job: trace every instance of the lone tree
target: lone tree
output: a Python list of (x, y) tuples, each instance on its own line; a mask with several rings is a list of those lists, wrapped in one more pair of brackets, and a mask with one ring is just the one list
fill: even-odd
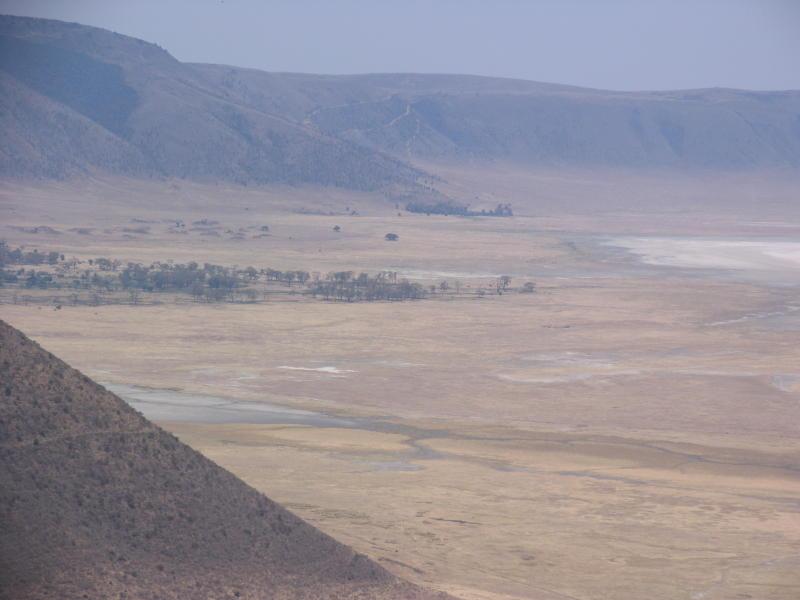
[(393, 233), (387, 233), (385, 236), (385, 240), (388, 241), (397, 241), (399, 240), (399, 236), (397, 234)]

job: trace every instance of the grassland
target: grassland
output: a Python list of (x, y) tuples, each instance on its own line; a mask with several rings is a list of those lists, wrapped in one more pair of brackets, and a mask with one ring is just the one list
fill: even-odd
[[(99, 256), (144, 262), (167, 259), (287, 269), (397, 271), (426, 285), (457, 281), (465, 289), (489, 288), (500, 274), (537, 283), (537, 294), (442, 295), (419, 302), (337, 303), (296, 299), (254, 304), (173, 303), (97, 306), (0, 305), (0, 316), (97, 380), (274, 404), (394, 426), (317, 427), (244, 423), (161, 423), (189, 444), (316, 525), (407, 578), (469, 599), (566, 598), (791, 599), (800, 594), (800, 346), (800, 292), (780, 272), (659, 267), (605, 244), (609, 235), (751, 236), (788, 243), (800, 232), (800, 221), (784, 205), (792, 187), (765, 188), (765, 214), (758, 215), (746, 189), (737, 197), (734, 182), (671, 186), (680, 207), (703, 194), (730, 192), (737, 214), (721, 210), (719, 199), (697, 210), (665, 210), (658, 193), (639, 207), (631, 200), (648, 189), (640, 180), (632, 183), (613, 210), (588, 212), (592, 181), (599, 195), (612, 193), (600, 180), (572, 181), (562, 192), (572, 201), (558, 210), (556, 176), (538, 177), (543, 203), (523, 200), (529, 178), (493, 173), (484, 183), (450, 172), (453, 188), (471, 186), (487, 205), (496, 204), (504, 180), (517, 217), (479, 219), (410, 215), (375, 197), (318, 189), (242, 189), (159, 182), (122, 182), (2, 187), (3, 238), (47, 251), (52, 245), (84, 260)], [(268, 237), (207, 236), (169, 233), (169, 220), (219, 220), (225, 229), (269, 225)], [(130, 233), (132, 220), (148, 221), (149, 233)], [(396, 244), (383, 241), (389, 230), (400, 235)], [(58, 233), (29, 233), (41, 225)]]

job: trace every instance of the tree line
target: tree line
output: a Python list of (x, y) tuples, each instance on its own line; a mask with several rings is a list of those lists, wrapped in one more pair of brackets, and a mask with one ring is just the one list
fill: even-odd
[[(74, 259), (66, 261), (63, 254), (56, 252), (43, 253), (10, 248), (0, 240), (0, 284), (16, 284), (27, 289), (92, 290), (107, 292), (120, 291), (128, 293), (131, 302), (136, 303), (143, 293), (173, 292), (190, 294), (197, 301), (219, 302), (224, 301), (255, 301), (259, 296), (256, 284), (281, 284), (290, 288), (300, 287), (300, 292), (327, 300), (354, 302), (358, 301), (401, 300), (419, 299), (425, 297), (425, 290), (419, 285), (397, 277), (396, 273), (356, 274), (351, 271), (333, 272), (323, 275), (302, 270), (282, 270), (249, 266), (243, 268), (196, 262), (183, 263), (159, 262), (144, 264), (100, 257), (81, 263)], [(24, 268), (47, 265), (48, 269)]]
[(479, 211), (471, 210), (468, 205), (461, 205), (448, 201), (425, 202), (417, 200), (406, 203), (406, 211), (414, 213), (423, 213), (427, 215), (436, 214), (440, 215), (471, 216), (508, 217), (513, 216), (513, 211), (511, 205), (500, 203), (493, 209), (487, 210), (483, 209)]
[[(88, 297), (91, 305), (120, 300), (120, 294), (128, 303), (139, 304), (144, 294), (170, 293), (187, 294), (196, 302), (255, 302), (275, 293), (302, 294), (328, 301), (352, 302), (400, 301), (421, 299), (434, 296), (444, 298), (466, 295), (481, 297), (490, 294), (502, 295), (512, 290), (510, 276), (501, 276), (491, 283), (484, 282), (474, 287), (457, 279), (450, 284), (447, 280), (426, 287), (398, 276), (396, 272), (386, 271), (374, 273), (347, 271), (335, 271), (324, 274), (302, 270), (281, 270), (269, 268), (226, 266), (209, 263), (160, 261), (145, 264), (101, 257), (80, 261), (74, 258), (66, 259), (62, 252), (25, 251), (21, 248), (13, 249), (0, 240), (0, 288), (7, 285), (32, 290), (66, 290), (71, 304), (79, 304), (81, 296)], [(522, 293), (535, 293), (535, 283), (526, 282), (515, 290)]]
[(334, 300), (351, 302), (360, 301), (394, 301), (420, 299), (426, 296), (425, 289), (419, 284), (410, 282), (406, 279), (397, 280), (397, 274), (393, 272), (381, 272), (373, 276), (363, 272), (357, 275), (351, 271), (329, 273), (325, 279), (315, 280), (309, 288), (311, 295), (315, 297), (321, 297), (326, 300)]

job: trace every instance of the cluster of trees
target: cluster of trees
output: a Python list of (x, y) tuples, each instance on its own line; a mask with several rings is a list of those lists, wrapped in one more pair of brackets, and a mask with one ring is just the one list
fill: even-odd
[(52, 274), (46, 272), (33, 270), (27, 271), (20, 269), (16, 271), (10, 270), (4, 270), (0, 271), (0, 286), (7, 284), (20, 284), (29, 289), (35, 288), (42, 289), (53, 287), (54, 280)]
[(511, 205), (499, 203), (495, 209), (475, 211), (470, 209), (468, 205), (461, 205), (448, 201), (427, 202), (418, 200), (406, 203), (406, 210), (413, 213), (423, 213), (428, 215), (435, 214), (443, 215), (470, 216), (513, 217), (513, 211)]
[(136, 263), (129, 263), (118, 272), (118, 279), (120, 286), (124, 289), (136, 289), (144, 291), (189, 291), (199, 286), (203, 287), (231, 289), (237, 286), (239, 279), (228, 269), (216, 265), (206, 264), (201, 267), (198, 263), (193, 262), (186, 264), (154, 263), (148, 266)]
[(356, 276), (352, 271), (330, 273), (323, 279), (314, 281), (308, 291), (315, 297), (321, 297), (327, 300), (332, 300), (352, 302), (359, 301), (395, 301), (419, 299), (425, 297), (425, 290), (421, 285), (402, 279), (398, 281), (396, 272), (381, 272), (373, 276), (363, 272)]
[(64, 260), (64, 255), (56, 251), (40, 252), (36, 249), (30, 251), (26, 251), (19, 247), (11, 249), (5, 241), (0, 240), (0, 268), (4, 268), (7, 265), (54, 265)]
[(12, 248), (4, 241), (0, 239), (0, 285), (11, 284), (20, 284), (27, 288), (34, 288), (45, 289), (52, 286), (54, 279), (52, 274), (45, 271), (27, 270), (23, 268), (6, 269), (6, 267), (15, 266), (20, 267), (30, 265), (34, 266), (57, 265), (64, 261), (64, 255), (56, 251), (40, 252), (36, 249), (27, 252), (22, 247)]
[(258, 292), (249, 286), (261, 278), (266, 278), (267, 270), (258, 270), (251, 266), (242, 269), (206, 263), (202, 265), (195, 262), (184, 264), (162, 263), (158, 262), (147, 266), (135, 263), (129, 263), (118, 273), (118, 283), (123, 290), (127, 290), (133, 303), (138, 303), (140, 291), (190, 293), (196, 301), (217, 302), (230, 301), (255, 302), (258, 298)]
[(496, 207), (491, 210), (471, 211), (470, 214), (476, 216), (508, 217), (513, 216), (513, 211), (511, 205), (508, 203), (498, 203)]
[(26, 288), (33, 288), (46, 289), (52, 286), (53, 282), (53, 275), (45, 272), (30, 270), (22, 279)]
[[(311, 277), (311, 274), (305, 271), (282, 271), (269, 268), (262, 271), (267, 281), (273, 281), (285, 283), (291, 285), (295, 283), (306, 284)], [(248, 269), (252, 269), (252, 267), (248, 267)]]
[[(295, 284), (305, 284), (312, 278), (308, 271), (296, 270), (282, 271), (270, 268), (260, 270), (250, 266), (244, 268), (228, 267), (207, 263), (201, 265), (196, 262), (180, 264), (156, 262), (148, 266), (136, 263), (129, 263), (123, 268), (119, 269), (119, 282), (124, 289), (136, 288), (146, 291), (177, 291), (196, 290), (198, 286), (213, 289), (233, 289), (243, 287), (261, 280), (269, 282), (279, 282), (291, 286)], [(108, 259), (95, 259), (95, 264), (99, 264)], [(115, 272), (119, 267), (114, 267)]]

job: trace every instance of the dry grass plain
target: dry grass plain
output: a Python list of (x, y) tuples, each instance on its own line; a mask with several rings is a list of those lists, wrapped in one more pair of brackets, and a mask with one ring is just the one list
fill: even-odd
[[(253, 190), (172, 183), (106, 182), (29, 186), (5, 184), (0, 192), (1, 238), (86, 258), (101, 256), (144, 261), (167, 259), (314, 270), (397, 270), (430, 283), (458, 278), (472, 289), (503, 273), (538, 283), (538, 293), (452, 299), (448, 296), (407, 303), (338, 304), (301, 299), (250, 305), (181, 304), (47, 307), (0, 304), (0, 316), (96, 380), (282, 405), (360, 420), (352, 428), (242, 423), (164, 422), (162, 426), (312, 523), (411, 580), (473, 600), (546, 599), (794, 599), (800, 596), (800, 318), (798, 287), (743, 273), (651, 267), (601, 245), (603, 233), (697, 235), (703, 229), (698, 214), (675, 211), (668, 217), (651, 207), (594, 213), (525, 204), (514, 219), (467, 219), (402, 215), (374, 197), (321, 190)], [(743, 210), (741, 218), (707, 209), (708, 235), (755, 233), (785, 239), (800, 230), (798, 218), (760, 220)], [(269, 238), (167, 234), (167, 220), (219, 219), (226, 229), (269, 224)], [(129, 234), (131, 219), (150, 222), (150, 234)], [(60, 231), (55, 234), (30, 234), (18, 228), (44, 225)], [(477, 196), (490, 193), (465, 176), (454, 185), (475, 186)], [(388, 230), (401, 235), (397, 244), (382, 241)], [(781, 187), (771, 197), (777, 205), (787, 192)]]

